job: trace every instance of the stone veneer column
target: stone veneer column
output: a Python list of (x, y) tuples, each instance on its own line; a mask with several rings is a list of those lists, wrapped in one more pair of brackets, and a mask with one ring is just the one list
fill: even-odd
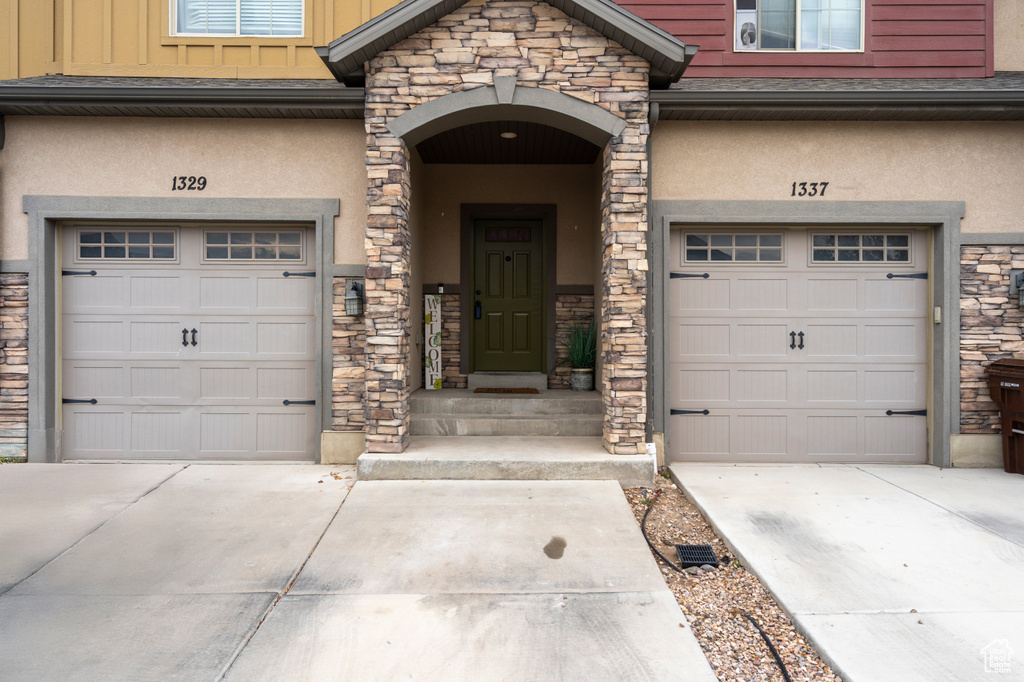
[(605, 403), (604, 446), (613, 453), (642, 453), (645, 449), (647, 365), (645, 334), (646, 277), (648, 89), (649, 63), (546, 3), (527, 0), (469, 0), (466, 4), (369, 61), (365, 86), (368, 184), (366, 356), (367, 449), (372, 452), (402, 452), (408, 443), (409, 262), (409, 162), (404, 143), (390, 135), (386, 124), (412, 108), (456, 92), (494, 85), (494, 77), (515, 77), (517, 86), (550, 89), (602, 108), (628, 122), (625, 131), (607, 144), (603, 154), (602, 199), (603, 288), (600, 349), (605, 364), (601, 384)]
[[(367, 262), (365, 285), (366, 365), (365, 379), (366, 401), (366, 448), (369, 453), (398, 453), (405, 450), (409, 441), (409, 362), (410, 296), (409, 285), (410, 243), (408, 219), (410, 196), (410, 167), (405, 143), (391, 135), (385, 126), (390, 114), (386, 106), (375, 103), (368, 92), (365, 119), (367, 138), (367, 225), (365, 243)], [(382, 89), (373, 92), (386, 102)]]
[[(647, 184), (648, 164), (646, 145), (649, 132), (647, 90), (643, 98), (621, 101), (620, 96), (613, 99), (629, 124), (625, 131), (605, 147), (602, 183), (602, 255), (603, 295), (601, 303), (601, 350), (604, 359), (602, 389), (605, 410), (603, 436), (604, 447), (611, 452), (622, 454), (640, 454), (645, 452), (647, 369), (646, 319), (645, 315), (647, 291)], [(619, 93), (599, 93), (599, 97), (607, 97)]]
[(1024, 351), (1024, 310), (1019, 307), (1016, 295), (1010, 296), (1009, 269), (1024, 269), (1024, 246), (995, 245), (961, 247), (960, 304), (960, 389), (961, 419), (959, 432), (967, 434), (999, 434), (1001, 429), (998, 406), (990, 399), (986, 367), (995, 360), (1020, 356)]
[(27, 274), (1, 274), (0, 279), (0, 458), (24, 459), (27, 453), (28, 385), (28, 316), (27, 312), (28, 278)]

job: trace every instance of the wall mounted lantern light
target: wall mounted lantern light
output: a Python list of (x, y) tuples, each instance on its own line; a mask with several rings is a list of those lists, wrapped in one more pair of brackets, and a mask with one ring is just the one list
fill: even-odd
[(362, 316), (364, 312), (364, 285), (362, 280), (358, 279), (351, 279), (348, 284), (346, 294), (344, 300), (346, 316)]
[(1009, 292), (1010, 296), (1017, 295), (1019, 307), (1024, 307), (1024, 270), (1020, 269), (1012, 269), (1010, 272), (1010, 281)]

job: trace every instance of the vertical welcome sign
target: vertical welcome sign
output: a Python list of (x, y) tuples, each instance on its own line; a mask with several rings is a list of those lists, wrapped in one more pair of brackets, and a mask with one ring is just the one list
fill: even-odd
[(430, 389), (442, 389), (441, 365), (441, 295), (426, 295), (424, 304), (425, 372), (425, 388)]

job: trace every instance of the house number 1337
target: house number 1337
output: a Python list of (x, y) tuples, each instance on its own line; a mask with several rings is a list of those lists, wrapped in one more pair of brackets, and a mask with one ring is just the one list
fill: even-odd
[(172, 178), (172, 191), (204, 191), (207, 185), (207, 179), (203, 176), (176, 176)]
[(819, 196), (824, 197), (829, 182), (793, 182), (792, 187), (791, 196), (796, 197), (805, 197), (803, 196), (814, 197)]

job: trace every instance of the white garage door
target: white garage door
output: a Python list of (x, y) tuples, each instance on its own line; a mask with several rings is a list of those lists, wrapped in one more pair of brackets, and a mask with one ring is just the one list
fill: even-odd
[(670, 333), (670, 450), (674, 461), (793, 462), (925, 462), (926, 454), (927, 323), (926, 232), (821, 230), (762, 231), (672, 230), (669, 327)]
[(62, 293), (63, 306), (62, 345), (63, 450), (64, 459), (159, 459), (306, 460), (314, 458), (315, 414), (315, 335), (313, 258), (310, 240), (304, 229), (74, 227), (64, 229)]

